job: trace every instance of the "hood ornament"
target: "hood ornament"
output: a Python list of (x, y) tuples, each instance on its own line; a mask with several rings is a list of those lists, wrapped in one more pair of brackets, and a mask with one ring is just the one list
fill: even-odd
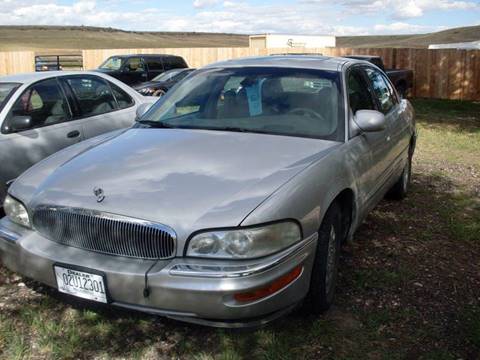
[(97, 202), (100, 203), (105, 199), (104, 189), (103, 191), (103, 189), (99, 187), (95, 187), (93, 190), (94, 195), (97, 197)]

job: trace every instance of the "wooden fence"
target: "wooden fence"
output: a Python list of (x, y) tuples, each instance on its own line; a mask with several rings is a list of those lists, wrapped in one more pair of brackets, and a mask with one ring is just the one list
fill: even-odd
[(468, 100), (480, 100), (480, 50), (456, 50), (452, 49), (444, 50), (411, 49), (375, 48), (340, 48), (294, 49), (290, 48), (280, 49), (230, 48), (173, 48), (163, 49), (119, 49), (97, 50), (83, 50), (84, 69), (94, 69), (108, 57), (115, 54), (156, 53), (165, 53), (183, 56), (191, 67), (200, 67), (216, 61), (240, 57), (297, 52), (304, 53), (318, 53), (330, 56), (340, 56), (358, 54), (378, 55), (382, 57), (387, 68), (400, 69), (411, 69), (414, 73), (414, 85), (411, 96), (430, 98)]
[(22, 51), (18, 52), (0, 52), (0, 76), (19, 73), (30, 72), (35, 71), (35, 53), (28, 51)]
[[(297, 52), (312, 53), (318, 53), (330, 56), (339, 56), (355, 54), (363, 54), (378, 55), (382, 57), (387, 68), (402, 69), (410, 69), (414, 71), (414, 87), (411, 96), (418, 97), (448, 99), (471, 100), (480, 101), (480, 50), (457, 50), (453, 49), (441, 50), (412, 49), (372, 48), (355, 49), (351, 48), (329, 48), (307, 49), (291, 48), (277, 49), (233, 48), (161, 48), (157, 49), (119, 49), (97, 50), (82, 50), (84, 69), (94, 69), (109, 56), (119, 54), (152, 53), (159, 53), (176, 54), (184, 57), (191, 67), (200, 67), (218, 61), (241, 57)], [(23, 51), (25, 52), (0, 52), (0, 75), (3, 75), (34, 71), (35, 52)]]

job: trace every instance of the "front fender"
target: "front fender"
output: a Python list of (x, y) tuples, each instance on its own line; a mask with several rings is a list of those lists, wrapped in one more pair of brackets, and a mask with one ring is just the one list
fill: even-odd
[(246, 226), (266, 222), (290, 218), (298, 220), (302, 226), (303, 234), (307, 237), (317, 232), (327, 210), (336, 197), (345, 189), (350, 189), (357, 195), (357, 185), (355, 180), (354, 165), (350, 159), (350, 154), (348, 150), (348, 143), (340, 145), (337, 149), (313, 164), (298, 174), (269, 197), (245, 218), (241, 225)]

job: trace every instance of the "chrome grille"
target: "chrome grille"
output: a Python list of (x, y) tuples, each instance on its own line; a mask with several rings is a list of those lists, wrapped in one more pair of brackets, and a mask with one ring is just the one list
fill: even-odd
[(48, 239), (60, 244), (105, 254), (146, 259), (164, 259), (174, 256), (176, 241), (176, 237), (173, 230), (163, 225), (132, 218), (90, 210), (71, 208), (49, 207), (38, 207), (33, 213), (33, 223), (35, 230)]

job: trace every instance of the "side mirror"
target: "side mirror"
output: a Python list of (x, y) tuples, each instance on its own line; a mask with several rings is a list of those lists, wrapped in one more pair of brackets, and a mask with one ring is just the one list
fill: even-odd
[(355, 115), (355, 119), (354, 120), (358, 127), (364, 132), (376, 132), (384, 130), (386, 127), (386, 122), (385, 115), (378, 111), (374, 110), (358, 110)]
[(143, 103), (139, 105), (136, 110), (136, 120), (138, 120), (151, 108), (152, 104), (148, 103)]
[(16, 131), (21, 131), (30, 129), (32, 126), (32, 118), (29, 116), (13, 116), (9, 122), (9, 123), (11, 130)]

